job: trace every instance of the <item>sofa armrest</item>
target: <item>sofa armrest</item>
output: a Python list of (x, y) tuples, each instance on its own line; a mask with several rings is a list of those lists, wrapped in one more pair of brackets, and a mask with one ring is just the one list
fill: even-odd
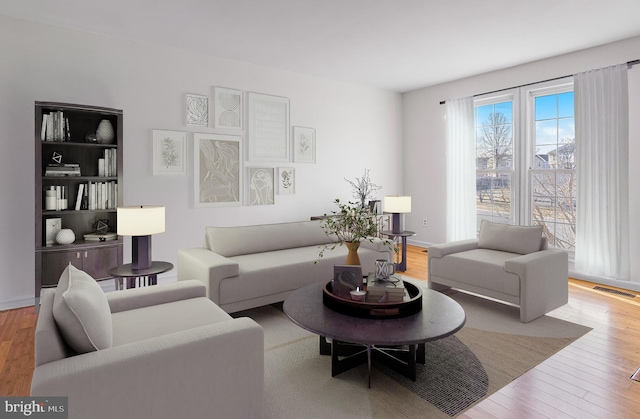
[(568, 302), (568, 254), (564, 251), (556, 249), (550, 249), (519, 256), (505, 261), (505, 270), (518, 275), (520, 279), (520, 313), (522, 322), (528, 322)]
[(206, 291), (206, 296), (214, 302), (220, 304), (219, 292), (220, 286), (220, 281), (225, 278), (230, 278), (239, 275), (239, 264), (225, 257), (204, 248), (191, 248), (178, 251), (177, 269), (178, 271), (178, 281), (194, 279), (199, 281), (205, 285)]
[(112, 313), (124, 311), (177, 301), (206, 296), (206, 289), (203, 283), (193, 280), (189, 281), (185, 281), (161, 284), (155, 286), (130, 289), (119, 291), (109, 292), (105, 294)]
[(478, 244), (478, 239), (469, 239), (467, 240), (454, 241), (452, 242), (444, 243), (428, 246), (427, 253), (429, 258), (435, 257), (436, 258), (441, 258), (449, 254), (457, 253), (470, 250), (476, 249)]
[(239, 318), (212, 324), (154, 338), (71, 357), (39, 366), (34, 371), (31, 389), (31, 396), (68, 396), (70, 417), (98, 418), (189, 417), (210, 417), (213, 411), (217, 417), (232, 418), (254, 418), (260, 416), (264, 397), (264, 337), (262, 328), (250, 318)]
[(388, 254), (387, 260), (393, 261), (393, 243), (391, 240), (383, 239), (376, 237), (372, 237), (361, 241), (361, 247), (370, 249), (379, 252)]

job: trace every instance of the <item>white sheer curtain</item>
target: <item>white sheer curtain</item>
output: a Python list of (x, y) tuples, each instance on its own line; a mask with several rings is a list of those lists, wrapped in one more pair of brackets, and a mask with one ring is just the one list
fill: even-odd
[(581, 274), (623, 280), (630, 280), (629, 241), (628, 110), (627, 65), (615, 66), (581, 73), (574, 76), (577, 176), (577, 199), (575, 269)]
[(472, 97), (446, 101), (447, 121), (446, 163), (447, 211), (446, 240), (451, 241), (472, 238), (476, 237), (476, 209), (475, 194), (476, 190), (474, 116), (474, 106)]

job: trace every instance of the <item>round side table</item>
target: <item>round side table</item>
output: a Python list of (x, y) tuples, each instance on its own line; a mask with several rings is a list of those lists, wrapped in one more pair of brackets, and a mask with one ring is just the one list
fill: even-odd
[(160, 261), (153, 261), (150, 267), (145, 269), (134, 269), (131, 263), (112, 268), (108, 271), (110, 275), (114, 276), (116, 281), (116, 290), (120, 290), (124, 289), (124, 280), (126, 277), (126, 288), (135, 288), (136, 286), (157, 285), (157, 275), (169, 271), (174, 267), (172, 263)]

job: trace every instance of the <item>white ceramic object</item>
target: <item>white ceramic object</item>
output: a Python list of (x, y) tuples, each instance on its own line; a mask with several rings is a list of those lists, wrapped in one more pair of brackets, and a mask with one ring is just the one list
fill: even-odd
[(103, 144), (109, 144), (113, 142), (115, 136), (113, 127), (110, 121), (104, 119), (99, 122), (96, 132), (96, 139), (98, 143)]
[(75, 236), (74, 232), (70, 229), (61, 229), (56, 235), (56, 242), (59, 244), (70, 244), (74, 242), (75, 240)]
[(364, 291), (356, 290), (352, 290), (351, 292), (350, 290), (351, 298), (352, 300), (357, 301), (364, 301), (366, 294), (366, 292)]

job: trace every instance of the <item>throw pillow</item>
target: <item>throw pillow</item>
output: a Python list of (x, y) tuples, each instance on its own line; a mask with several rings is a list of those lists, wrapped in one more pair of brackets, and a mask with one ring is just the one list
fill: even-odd
[(88, 274), (69, 264), (60, 277), (53, 303), (53, 316), (60, 331), (67, 344), (79, 354), (112, 347), (112, 327), (111, 314), (107, 299), (100, 285)]
[(528, 254), (541, 250), (543, 226), (519, 226), (494, 223), (486, 220), (482, 220), (478, 242), (478, 247), (488, 249), (497, 250), (521, 254)]

